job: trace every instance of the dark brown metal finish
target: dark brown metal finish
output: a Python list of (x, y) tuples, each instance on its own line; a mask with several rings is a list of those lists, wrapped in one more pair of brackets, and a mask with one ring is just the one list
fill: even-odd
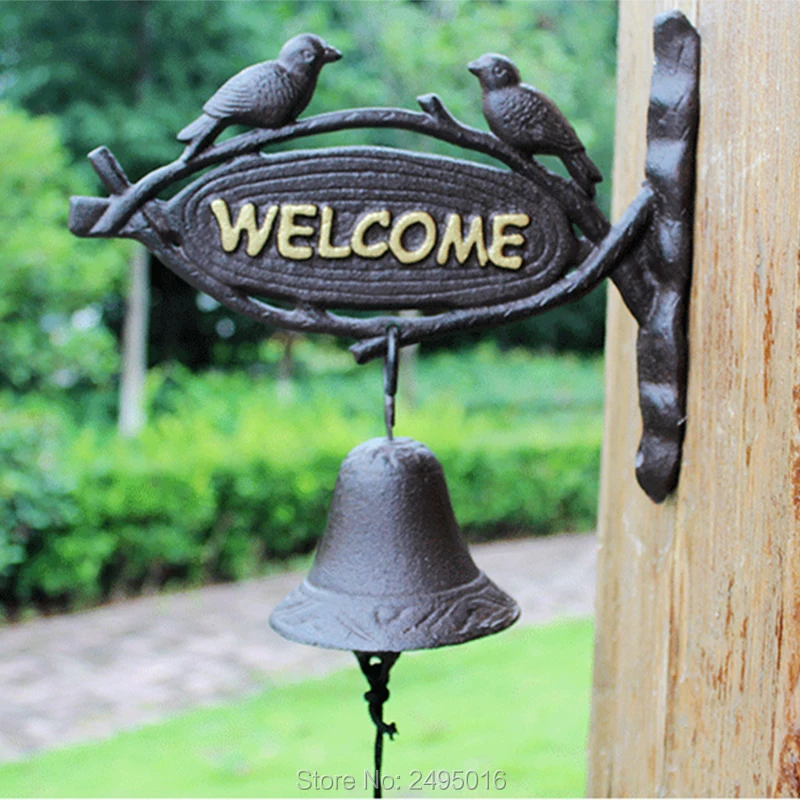
[(392, 440), (396, 414), (395, 399), (398, 387), (399, 363), (399, 350), (397, 345), (398, 331), (394, 325), (389, 325), (386, 333), (387, 347), (384, 362), (383, 378), (384, 388), (384, 416), (388, 440)]
[(277, 128), (293, 122), (311, 101), (322, 66), (341, 58), (341, 53), (314, 34), (301, 34), (289, 40), (283, 47), (277, 59), (250, 66), (229, 79), (203, 106), (203, 115), (187, 126), (177, 136), (178, 140), (188, 144), (182, 159), (187, 160), (209, 146), (225, 127), (236, 123), (263, 128)]
[(475, 566), (454, 516), (441, 465), (428, 448), (408, 438), (373, 439), (356, 447), (343, 462), (334, 492), (326, 528), (309, 575), (274, 611), (269, 622), (280, 635), (306, 644), (371, 653), (425, 649), (461, 643), (503, 630), (518, 619), (519, 607)]
[[(246, 293), (335, 308), (382, 309), (469, 307), (524, 297), (554, 282), (572, 265), (577, 242), (561, 205), (529, 181), (505, 171), (460, 161), (372, 147), (293, 152), (269, 157), (260, 155), (241, 158), (199, 179), (167, 206), (167, 216), (177, 230), (194, 232), (184, 239), (183, 258), (227, 286)], [(220, 246), (221, 227), (214, 209), (233, 227), (248, 203), (254, 208), (250, 232), (238, 234), (236, 248), (228, 252)], [(504, 224), (502, 236), (510, 242), (494, 253), (492, 231), (498, 211), (525, 220), (525, 226)], [(447, 225), (456, 223), (459, 244), (477, 219), (481, 229), (476, 241), (461, 260)], [(306, 230), (283, 243), (280, 236), (288, 227), (286, 208), (303, 209), (292, 216), (292, 228)], [(273, 217), (268, 237), (252, 235)], [(516, 268), (499, 266), (495, 262), (516, 264)], [(395, 235), (412, 219), (401, 236)]]
[(397, 128), (422, 134), (493, 157), (555, 196), (564, 208), (569, 218), (593, 241), (600, 239), (608, 231), (608, 223), (603, 214), (579, 187), (555, 174), (494, 136), (465, 125), (454, 118), (434, 93), (416, 98), (424, 113), (395, 108), (365, 108), (325, 113), (273, 130), (257, 130), (234, 137), (220, 144), (208, 148), (190, 159), (181, 158), (148, 174), (135, 184), (130, 184), (108, 148), (100, 147), (88, 154), (90, 161), (112, 196), (103, 200), (96, 198), (73, 198), (71, 209), (76, 223), (69, 225), (76, 235), (105, 237), (132, 235), (136, 226), (126, 230), (126, 223), (143, 207), (176, 182), (214, 165), (227, 162), (239, 156), (261, 151), (264, 147), (318, 134), (358, 128)]
[(483, 94), (483, 112), (491, 130), (500, 139), (530, 157), (535, 154), (559, 155), (576, 184), (591, 198), (595, 195), (595, 183), (602, 181), (602, 175), (587, 155), (582, 143), (566, 118), (554, 102), (532, 86), (522, 83), (519, 71), (511, 60), (501, 55), (489, 53), (468, 65), (468, 69), (479, 79)]
[(645, 168), (646, 182), (653, 190), (653, 213), (650, 231), (633, 257), (611, 276), (639, 325), (637, 344), (639, 395), (644, 429), (636, 459), (636, 475), (641, 486), (654, 501), (662, 502), (677, 485), (686, 419), (686, 394), (688, 367), (687, 321), (691, 276), (694, 215), (696, 143), (699, 119), (699, 87), (700, 41), (698, 33), (682, 14), (674, 12), (656, 17), (654, 36), (655, 58), (647, 128), (648, 146)]
[[(399, 347), (447, 332), (504, 324), (580, 298), (610, 275), (639, 324), (638, 356), (643, 435), (637, 461), (638, 481), (652, 499), (660, 503), (676, 485), (684, 424), (687, 358), (685, 325), (691, 262), (695, 144), (698, 120), (699, 36), (680, 11), (657, 17), (645, 185), (613, 228), (591, 198), (599, 175), (569, 123), (549, 98), (523, 83), (512, 61), (489, 53), (469, 66), (482, 83), (484, 112), (493, 134), (473, 129), (456, 120), (434, 94), (419, 97), (422, 113), (398, 109), (358, 109), (328, 113), (296, 122), (287, 107), (269, 117), (268, 101), (254, 99), (253, 116), (238, 116), (221, 101), (249, 75), (271, 77), (277, 62), (266, 62), (236, 76), (210, 102), (205, 117), (182, 157), (132, 184), (110, 151), (100, 147), (88, 157), (110, 193), (109, 199), (76, 197), (71, 202), (70, 229), (79, 236), (118, 236), (138, 239), (179, 276), (228, 307), (268, 325), (357, 339), (352, 349), (359, 363), (385, 355), (388, 326), (396, 328)], [(366, 127), (390, 127), (415, 131), (495, 158), (512, 171), (502, 171), (462, 161), (374, 148), (346, 148), (261, 156), (262, 147), (319, 133)], [(389, 310), (407, 307), (442, 311), (431, 316), (357, 318), (331, 313), (331, 308)], [(538, 153), (559, 154), (575, 180), (567, 181), (535, 161)], [(212, 145), (221, 124), (241, 120), (260, 128)], [(221, 164), (168, 202), (157, 196), (182, 179)], [(264, 297), (296, 304), (289, 310), (263, 301)]]

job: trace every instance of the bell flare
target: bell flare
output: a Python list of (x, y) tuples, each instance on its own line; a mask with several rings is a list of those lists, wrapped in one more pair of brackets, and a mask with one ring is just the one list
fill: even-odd
[(275, 608), (269, 623), (283, 637), (315, 646), (375, 653), (425, 649), (457, 644), (498, 632), (513, 624), (520, 614), (517, 604), (476, 567), (456, 521), (441, 465), (428, 448), (412, 439), (373, 439), (354, 448), (342, 464), (332, 498), (327, 527), (316, 552), (314, 564), (307, 578)]
[(519, 610), (515, 602), (482, 573), (474, 581), (450, 591), (423, 595), (397, 595), (378, 598), (354, 595), (347, 596), (317, 588), (306, 579), (277, 606), (270, 619), (270, 624), (276, 632), (288, 639), (301, 643), (320, 647), (370, 653), (411, 651), (459, 644), (499, 632), (513, 624), (519, 618)]

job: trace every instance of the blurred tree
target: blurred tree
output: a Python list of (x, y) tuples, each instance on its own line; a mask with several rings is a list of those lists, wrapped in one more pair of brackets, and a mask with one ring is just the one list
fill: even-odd
[(20, 390), (105, 384), (118, 367), (117, 349), (112, 335), (102, 323), (102, 298), (118, 287), (128, 245), (120, 242), (79, 242), (67, 229), (68, 197), (85, 182), (69, 164), (69, 156), (59, 141), (56, 121), (47, 117), (32, 118), (20, 110), (0, 102), (0, 182), (4, 205), (0, 220), (0, 246), (3, 256), (0, 285), (0, 385)]
[[(83, 164), (86, 151), (105, 143), (117, 154), (132, 179), (178, 155), (181, 149), (173, 137), (223, 81), (248, 64), (275, 56), (284, 40), (305, 29), (319, 33), (342, 50), (346, 57), (324, 73), (306, 115), (350, 106), (389, 105), (416, 107), (415, 96), (432, 91), (439, 93), (452, 111), (466, 122), (484, 128), (477, 82), (464, 65), (486, 51), (504, 52), (516, 61), (525, 80), (551, 95), (569, 118), (604, 174), (610, 176), (614, 102), (616, 4), (611, 0), (559, 2), (477, 2), (469, 0), (376, 3), (287, 0), (266, 3), (188, 2), (14, 2), (0, 2), (0, 97), (13, 98), (34, 113), (56, 113), (73, 156)], [(262, 329), (199, 296), (161, 267), (152, 270), (152, 314), (151, 363), (174, 357), (193, 367), (255, 360)], [(576, 305), (515, 327), (511, 340), (531, 346), (594, 348), (602, 342), (603, 298), (596, 294)], [(399, 146), (463, 156), (462, 150), (399, 130), (358, 131), (358, 143)], [(146, 87), (142, 87), (141, 33), (144, 13), (149, 14)], [(352, 131), (307, 140), (310, 146), (354, 143)], [(600, 185), (599, 202), (608, 207), (608, 181)]]
[[(141, 243), (133, 245), (129, 269), (129, 279), (124, 319), (121, 335), (121, 369), (118, 414), (118, 430), (122, 436), (132, 438), (140, 433), (146, 421), (145, 390), (149, 333), (150, 285), (149, 253)], [(135, 88), (136, 106), (133, 113), (138, 113), (150, 89), (151, 77), (151, 57), (150, 52), (153, 35), (153, 13), (152, 0), (140, 0), (139, 6), (141, 12), (137, 34), (138, 71)]]
[[(174, 135), (230, 73), (262, 57), (255, 47), (258, 30), (248, 10), (239, 4), (220, 3), (106, 2), (91, 3), (7, 2), (0, 4), (0, 62), (3, 68), (0, 93), (21, 103), (34, 114), (48, 113), (57, 115), (65, 139), (79, 168), (95, 183), (95, 192), (103, 192), (83, 156), (101, 142), (114, 151), (133, 179), (180, 154)], [(207, 321), (194, 304), (195, 291), (157, 266), (152, 273), (156, 338), (150, 361), (177, 358), (197, 367), (208, 362), (218, 320)], [(146, 336), (147, 260), (139, 258), (133, 262), (128, 296), (127, 351), (132, 368), (123, 375), (124, 397), (132, 398), (120, 419), (127, 429), (136, 429), (138, 372), (135, 353), (144, 351), (132, 330)], [(127, 304), (119, 302), (106, 310), (109, 323), (119, 331)], [(264, 335), (255, 324), (236, 320), (252, 337)]]

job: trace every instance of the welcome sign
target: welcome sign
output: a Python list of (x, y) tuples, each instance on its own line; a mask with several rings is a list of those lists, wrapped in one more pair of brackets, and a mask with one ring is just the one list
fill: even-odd
[(328, 307), (375, 309), (461, 307), (522, 297), (558, 278), (574, 256), (576, 242), (562, 208), (536, 186), (508, 172), (459, 161), (371, 148), (343, 148), (323, 152), (307, 151), (268, 157), (259, 155), (242, 158), (201, 178), (169, 203), (167, 214), (180, 232), (184, 257), (228, 286), (269, 297), (315, 303)]
[[(132, 184), (109, 150), (100, 147), (88, 157), (111, 194), (109, 198), (72, 198), (70, 227), (81, 236), (124, 236), (139, 239), (171, 269), (221, 302), (270, 324), (364, 338), (376, 328), (362, 318), (333, 318), (328, 309), (438, 311), (494, 308), (536, 295), (571, 273), (588, 250), (575, 233), (578, 228), (596, 242), (610, 229), (586, 187), (552, 173), (501, 138), (458, 123), (434, 94), (419, 98), (423, 113), (394, 109), (359, 109), (332, 113), (242, 135), (214, 145), (209, 141), (222, 123), (208, 114), (218, 107), (210, 101), (204, 114), (178, 135), (189, 145), (181, 158)], [(396, 127), (414, 131), (494, 157), (505, 166), (493, 167), (471, 161), (377, 147), (343, 147), (267, 154), (260, 151), (266, 146), (312, 134), (361, 127)], [(198, 173), (202, 174), (168, 201), (159, 198), (177, 182)], [(551, 113), (567, 129), (576, 153), (585, 153), (572, 128), (554, 107)], [(296, 304), (296, 313), (265, 305), (264, 299)], [(246, 70), (231, 81), (250, 79)], [(257, 67), (274, 69), (274, 61)], [(575, 154), (564, 152), (565, 164)]]
[[(674, 13), (657, 18), (644, 187), (613, 228), (594, 201), (594, 184), (602, 178), (573, 129), (553, 101), (522, 81), (512, 60), (488, 53), (467, 65), (480, 83), (483, 114), (491, 133), (459, 122), (435, 94), (419, 96), (420, 112), (396, 108), (356, 108), (297, 119), (310, 100), (322, 68), (342, 54), (310, 33), (289, 40), (276, 60), (250, 66), (224, 84), (203, 107), (203, 113), (177, 135), (186, 146), (181, 157), (132, 183), (110, 151), (102, 146), (88, 155), (110, 196), (71, 198), (70, 229), (78, 236), (135, 238), (181, 278), (231, 309), (270, 326), (355, 339), (351, 348), (359, 364), (385, 354), (390, 336), (401, 347), (433, 336), (517, 321), (584, 296), (610, 274), (639, 325), (639, 386), (644, 430), (637, 462), (638, 480), (652, 498), (661, 501), (676, 484), (685, 413), (686, 340), (685, 325), (691, 258), (695, 141), (698, 118), (698, 36), (684, 16)], [(377, 147), (344, 147), (271, 153), (263, 150), (308, 136), (365, 128), (393, 128), (414, 132), (493, 159), (498, 165)], [(549, 171), (536, 158), (540, 153), (559, 157), (571, 179)], [(250, 125), (251, 131), (217, 142), (218, 136), (230, 124)], [(375, 314), (419, 308), (421, 317)]]

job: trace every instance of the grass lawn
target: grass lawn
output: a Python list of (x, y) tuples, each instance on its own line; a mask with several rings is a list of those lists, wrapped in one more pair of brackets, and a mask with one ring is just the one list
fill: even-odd
[[(582, 796), (585, 779), (584, 753), (589, 714), (592, 626), (589, 620), (569, 620), (546, 626), (515, 630), (464, 646), (404, 655), (393, 669), (385, 718), (398, 724), (399, 736), (384, 745), (384, 774), (396, 778), (398, 790), (385, 792), (383, 796), (498, 796), (503, 797)], [(50, 752), (22, 762), (0, 765), (0, 795), (15, 797), (233, 797), (372, 796), (364, 787), (364, 773), (371, 768), (373, 729), (362, 696), (367, 684), (356, 668), (302, 683), (268, 683), (259, 695), (231, 705), (196, 710), (166, 722), (118, 735), (109, 740)], [(474, 771), (481, 782), (475, 791), (455, 791), (423, 784), (431, 770)], [(353, 775), (357, 784), (352, 791), (301, 790), (297, 787), (299, 770), (331, 776)], [(505, 789), (486, 787), (486, 770), (493, 777), (499, 769), (506, 779)], [(418, 791), (410, 788), (419, 771)]]

